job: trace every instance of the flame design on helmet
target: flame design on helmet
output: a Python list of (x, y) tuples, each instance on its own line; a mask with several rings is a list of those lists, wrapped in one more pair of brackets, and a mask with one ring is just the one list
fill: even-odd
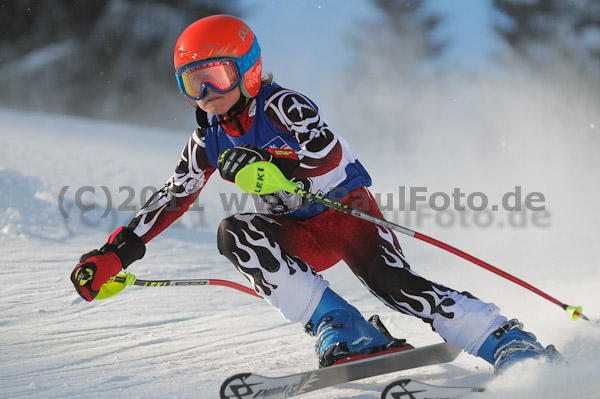
[(234, 58), (243, 78), (240, 83), (240, 88), (243, 95), (249, 98), (255, 97), (258, 93), (261, 85), (262, 71), (261, 53), (257, 38), (245, 22), (238, 18), (228, 15), (213, 15), (199, 20), (188, 26), (181, 34), (176, 43), (174, 51), (174, 64), (176, 71), (187, 64), (201, 60), (215, 58)]

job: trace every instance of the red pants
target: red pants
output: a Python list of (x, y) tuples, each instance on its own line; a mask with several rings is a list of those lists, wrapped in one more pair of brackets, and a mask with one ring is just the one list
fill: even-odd
[[(315, 271), (320, 272), (329, 268), (342, 260), (346, 262), (357, 275), (365, 275), (364, 268), (372, 263), (374, 255), (381, 252), (381, 245), (391, 246), (391, 243), (384, 241), (381, 235), (383, 231), (393, 240), (393, 246), (401, 254), (401, 249), (395, 236), (388, 230), (373, 223), (333, 209), (329, 208), (322, 213), (315, 217), (305, 220), (295, 220), (280, 216), (271, 216), (281, 225), (272, 227), (271, 231), (278, 242), (290, 255), (297, 256), (313, 267)], [(342, 200), (343, 204), (377, 217), (383, 217), (373, 197), (366, 188), (359, 188)]]

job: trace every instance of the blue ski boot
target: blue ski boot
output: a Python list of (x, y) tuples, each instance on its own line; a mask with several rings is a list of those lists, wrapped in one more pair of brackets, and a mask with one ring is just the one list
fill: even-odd
[(478, 356), (482, 358), (494, 366), (494, 373), (497, 375), (503, 372), (514, 364), (529, 358), (545, 359), (549, 362), (561, 363), (564, 359), (552, 344), (544, 348), (538, 341), (534, 334), (523, 331), (523, 325), (517, 319), (513, 319), (503, 324), (488, 337), (479, 350)]
[(306, 332), (316, 337), (315, 351), (319, 358), (319, 367), (324, 367), (343, 362), (347, 359), (363, 355), (367, 356), (384, 351), (413, 348), (402, 340), (398, 340), (392, 337), (376, 315), (368, 322), (363, 318), (359, 311), (330, 289), (328, 287), (323, 294), (322, 298), (313, 314), (305, 327)]

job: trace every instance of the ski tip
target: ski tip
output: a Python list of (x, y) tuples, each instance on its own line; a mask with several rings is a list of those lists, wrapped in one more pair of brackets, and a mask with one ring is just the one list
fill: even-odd
[(228, 378), (222, 383), (220, 391), (220, 399), (234, 399), (246, 397), (250, 397), (253, 395), (252, 384), (249, 384), (245, 381), (253, 374), (249, 373), (241, 373), (232, 376)]
[(402, 379), (393, 382), (386, 386), (381, 396), (381, 399), (396, 399), (400, 398), (421, 399), (433, 398), (448, 399), (457, 399), (468, 393), (475, 392), (483, 392), (484, 388), (474, 387), (464, 387), (442, 386), (431, 385), (408, 379)]

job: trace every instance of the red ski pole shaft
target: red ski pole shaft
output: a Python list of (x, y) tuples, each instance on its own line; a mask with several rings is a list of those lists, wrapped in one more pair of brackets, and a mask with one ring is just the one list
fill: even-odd
[(415, 233), (414, 237), (421, 240), (443, 249), (467, 260), (483, 268), (509, 280), (525, 288), (562, 307), (564, 304), (556, 299), (528, 283), (498, 268), (493, 266), (488, 263), (445, 243), (420, 233), (416, 232)]
[(571, 314), (575, 318), (580, 317), (588, 321), (590, 320), (585, 315), (581, 313), (581, 307), (575, 307), (565, 304), (530, 284), (486, 262), (445, 243), (415, 231), (413, 237), (429, 243), (443, 249), (467, 260), (481, 267), (515, 283), (535, 293), (553, 303), (559, 306)]
[[(210, 285), (225, 286), (256, 297), (262, 298), (260, 295), (250, 288), (240, 284), (226, 280), (212, 279), (192, 279), (170, 280), (144, 280), (135, 278), (136, 279), (133, 285), (139, 286), (150, 287), (173, 286), (183, 286), (206, 285)], [(126, 279), (122, 277), (118, 276), (114, 278), (116, 282), (124, 283)]]

